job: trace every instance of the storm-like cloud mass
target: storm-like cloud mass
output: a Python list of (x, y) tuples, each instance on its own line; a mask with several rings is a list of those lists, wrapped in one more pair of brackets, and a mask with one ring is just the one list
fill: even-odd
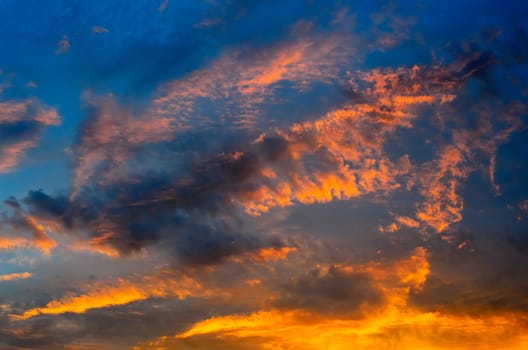
[(0, 61), (0, 305), (0, 349), (366, 349), (523, 349), (528, 347), (528, 235), (528, 100), (527, 6), (520, 2), (462, 1), (458, 3), (377, 1), (115, 1), (97, 2), (3, 2), (0, 7), (2, 54)]

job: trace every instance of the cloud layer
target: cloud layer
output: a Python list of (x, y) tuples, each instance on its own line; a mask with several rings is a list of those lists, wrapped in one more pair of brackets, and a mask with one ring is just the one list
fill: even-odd
[(7, 28), (0, 35), (5, 46), (0, 61), (0, 245), (0, 350), (39, 349), (386, 349), (522, 349), (527, 347), (528, 230), (527, 65), (525, 5), (464, 1), (456, 6), (429, 1), (417, 6), (392, 2), (302, 1), (138, 1), (133, 4), (121, 1), (88, 4), (28, 2), (23, 10), (14, 0), (0, 4), (0, 18)]

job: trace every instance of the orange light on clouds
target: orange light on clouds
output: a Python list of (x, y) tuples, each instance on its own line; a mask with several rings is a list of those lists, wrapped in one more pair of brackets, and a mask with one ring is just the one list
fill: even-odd
[(38, 221), (32, 216), (28, 215), (26, 219), (32, 231), (34, 238), (32, 243), (45, 254), (49, 255), (51, 250), (57, 246), (57, 242), (52, 239), (47, 235), (46, 231), (46, 227)]
[(374, 350), (387, 348), (437, 350), (449, 348), (458, 350), (485, 349), (522, 350), (528, 345), (528, 337), (522, 320), (516, 314), (475, 318), (435, 313), (428, 313), (411, 310), (392, 311), (366, 319), (354, 320), (327, 318), (297, 310), (291, 311), (271, 310), (258, 312), (248, 315), (236, 315), (214, 318), (197, 323), (189, 330), (179, 334), (172, 339), (144, 349), (174, 349), (185, 348), (185, 344), (198, 344), (225, 343), (231, 345), (231, 349), (245, 349), (249, 347), (256, 349), (289, 349), (312, 350), (330, 349), (337, 350), (349, 349)]
[(298, 308), (288, 309), (271, 308), (246, 314), (237, 314), (214, 317), (195, 323), (188, 329), (173, 336), (164, 336), (147, 343), (138, 345), (133, 349), (142, 350), (208, 349), (212, 347), (218, 349), (260, 349), (339, 350), (350, 349), (367, 350), (390, 349), (412, 349), (439, 350), (447, 348), (459, 350), (482, 349), (522, 350), (528, 343), (526, 320), (521, 314), (512, 313), (476, 316), (424, 311), (407, 304), (411, 290), (418, 291), (423, 287), (430, 270), (425, 248), (418, 248), (410, 257), (396, 261), (390, 266), (371, 263), (358, 267), (340, 266), (334, 267), (345, 274), (361, 271), (370, 275), (384, 296), (385, 304), (378, 308), (374, 308), (358, 317), (334, 314), (330, 315)]
[(6, 274), (0, 275), (0, 282), (4, 281), (8, 281), (20, 279), (26, 279), (32, 277), (32, 274), (28, 272), (24, 272), (20, 273), (16, 273)]
[(18, 249), (29, 246), (31, 244), (29, 240), (25, 238), (21, 237), (0, 237), (0, 250), (9, 250)]
[(237, 263), (241, 263), (245, 261), (250, 261), (256, 263), (273, 262), (286, 259), (290, 253), (295, 252), (297, 248), (293, 247), (284, 246), (282, 247), (271, 247), (263, 248), (237, 256), (231, 258), (230, 261)]
[(28, 234), (32, 235), (32, 238), (28, 238), (19, 236), (13, 237), (10, 236), (0, 237), (0, 250), (12, 250), (26, 248), (31, 248), (40, 250), (45, 255), (49, 255), (52, 249), (58, 245), (54, 239), (50, 238), (48, 234), (49, 228), (46, 224), (42, 223), (34, 217), (30, 215), (25, 215), (22, 219), (26, 225), (25, 229), (29, 232), (21, 232), (21, 234)]
[(30, 309), (19, 315), (13, 314), (9, 316), (16, 320), (23, 320), (40, 315), (55, 315), (67, 313), (84, 313), (89, 310), (109, 307), (123, 305), (152, 298), (175, 297), (183, 299), (189, 296), (207, 292), (202, 292), (200, 284), (194, 280), (185, 276), (175, 279), (162, 274), (155, 276), (148, 276), (136, 281), (131, 280), (119, 279), (114, 283), (102, 284), (97, 284), (90, 287), (82, 294), (66, 296), (61, 299), (51, 301), (43, 307)]
[(70, 249), (75, 250), (86, 251), (103, 255), (114, 258), (118, 258), (120, 255), (119, 251), (107, 243), (115, 235), (111, 232), (108, 232), (100, 236), (91, 238), (87, 241), (80, 241), (74, 242), (69, 245)]
[(260, 249), (254, 257), (254, 259), (264, 261), (272, 261), (283, 260), (287, 257), (289, 253), (293, 252), (297, 249), (293, 247), (281, 247), (279, 248), (266, 248)]

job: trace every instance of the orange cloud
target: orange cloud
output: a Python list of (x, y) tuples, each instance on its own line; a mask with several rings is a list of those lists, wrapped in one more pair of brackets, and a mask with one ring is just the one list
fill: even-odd
[(438, 232), (442, 232), (452, 223), (462, 220), (463, 200), (458, 191), (459, 182), (468, 175), (468, 170), (463, 165), (464, 160), (463, 156), (459, 150), (453, 147), (447, 147), (442, 153), (432, 173), (428, 177), (425, 188), (421, 191), (425, 198), (422, 208), (417, 213), (418, 218), (433, 228)]
[(46, 227), (37, 220), (37, 219), (30, 215), (27, 215), (26, 218), (28, 226), (30, 230), (33, 235), (32, 245), (41, 250), (45, 254), (49, 254), (52, 249), (57, 246), (56, 241), (52, 239), (47, 235), (46, 231), (47, 231)]
[(254, 124), (259, 105), (272, 93), (276, 83), (286, 80), (301, 89), (313, 82), (323, 82), (338, 78), (340, 69), (350, 57), (351, 51), (350, 39), (337, 36), (327, 37), (308, 37), (294, 33), (295, 40), (266, 48), (248, 55), (243, 48), (229, 52), (205, 67), (195, 71), (187, 76), (164, 85), (160, 90), (160, 94), (153, 102), (151, 114), (176, 118), (185, 125), (191, 125), (197, 118), (189, 119), (190, 115), (195, 109), (196, 102), (202, 99), (222, 100), (222, 107), (234, 106), (241, 111), (231, 120), (234, 124), (245, 127)]
[(505, 125), (502, 129), (494, 130), (490, 115), (491, 111), (483, 110), (478, 110), (479, 120), (477, 127), (469, 129), (462, 128), (452, 131), (452, 144), (445, 146), (439, 153), (438, 158), (425, 165), (425, 170), (417, 175), (421, 194), (424, 198), (423, 202), (419, 205), (416, 215), (417, 220), (439, 233), (445, 231), (453, 224), (461, 221), (464, 203), (461, 193), (461, 188), (470, 173), (483, 166), (475, 160), (475, 154), (479, 153), (483, 154), (489, 158), (489, 165), (488, 172), (492, 190), (498, 193), (500, 189), (495, 180), (496, 153), (499, 145), (507, 141), (512, 133), (520, 128), (522, 124), (519, 116), (526, 112), (526, 106), (516, 103), (509, 106), (501, 108), (501, 119)]
[(18, 249), (30, 246), (31, 244), (29, 240), (25, 238), (21, 237), (0, 237), (0, 250), (9, 250)]
[(262, 248), (254, 252), (247, 253), (239, 257), (232, 258), (232, 260), (239, 262), (243, 261), (248, 260), (255, 262), (271, 262), (286, 259), (289, 253), (296, 251), (296, 248), (284, 246), (285, 247), (281, 247), (275, 248), (274, 247)]
[(418, 289), (422, 288), (430, 272), (430, 266), (427, 257), (427, 252), (425, 248), (419, 246), (409, 258), (400, 260), (395, 265), (395, 271), (402, 283), (410, 286), (418, 290)]
[(295, 308), (291, 309), (272, 308), (247, 314), (238, 314), (215, 317), (195, 323), (188, 329), (174, 336), (165, 336), (145, 344), (140, 344), (133, 348), (137, 350), (158, 349), (216, 348), (221, 349), (293, 349), (308, 350), (331, 349), (339, 350), (346, 349), (372, 350), (385, 348), (438, 350), (448, 348), (467, 350), (476, 348), (491, 349), (519, 350), (528, 344), (526, 321), (521, 314), (511, 313), (495, 315), (472, 316), (435, 312), (425, 312), (408, 305), (407, 301), (411, 291), (418, 292), (425, 282), (429, 273), (429, 266), (426, 249), (419, 248), (410, 256), (387, 266), (372, 263), (354, 268), (345, 266), (337, 267), (344, 273), (358, 271), (368, 272), (375, 280), (380, 291), (385, 295), (386, 305), (378, 309), (374, 309), (360, 318), (351, 318), (344, 315), (327, 314)]
[(258, 60), (259, 64), (248, 67), (240, 72), (240, 80), (235, 83), (237, 89), (244, 95), (248, 95), (258, 93), (265, 93), (268, 88), (274, 84), (281, 81), (289, 81), (301, 85), (305, 85), (312, 81), (325, 81), (330, 77), (336, 75), (337, 69), (332, 67), (332, 63), (338, 65), (343, 62), (343, 56), (338, 55), (337, 51), (341, 44), (341, 38), (333, 37), (325, 40), (313, 39), (303, 39), (288, 45), (281, 46), (264, 60)]
[(111, 232), (107, 232), (107, 233), (97, 237), (93, 237), (86, 241), (80, 241), (74, 242), (69, 245), (70, 249), (75, 250), (86, 251), (99, 254), (108, 256), (109, 257), (116, 258), (121, 256), (119, 251), (108, 244), (108, 240), (113, 239), (111, 238), (115, 235)]
[(66, 313), (84, 313), (89, 310), (124, 305), (134, 302), (153, 298), (176, 297), (182, 299), (198, 293), (202, 293), (201, 286), (197, 281), (185, 276), (181, 276), (177, 279), (169, 274), (162, 273), (158, 275), (144, 277), (138, 280), (131, 280), (119, 279), (115, 282), (111, 283), (98, 283), (87, 288), (87, 291), (79, 295), (70, 295), (58, 300), (54, 300), (41, 307), (30, 309), (19, 315), (12, 314), (10, 317), (16, 320), (25, 320), (40, 315), (56, 315)]
[[(475, 170), (475, 166), (472, 162), (473, 147), (469, 141), (463, 141), (445, 147), (440, 151), (437, 159), (429, 162), (417, 176), (420, 188), (420, 193), (424, 198), (423, 202), (419, 204), (418, 209), (415, 214), (417, 219), (403, 216), (395, 216), (396, 223), (385, 228), (386, 231), (393, 232), (399, 229), (400, 225), (418, 229), (423, 224), (438, 233), (444, 232), (451, 225), (461, 221), (464, 203), (460, 188), (471, 172)], [(493, 175), (491, 178), (493, 183)]]
[[(440, 104), (449, 99), (443, 89), (433, 89), (416, 74), (422, 68), (414, 67), (408, 70), (400, 69), (386, 72), (374, 71), (371, 75), (358, 73), (359, 79), (372, 85), (365, 90), (365, 98), (370, 103), (358, 103), (328, 113), (319, 120), (295, 124), (288, 130), (279, 131), (279, 135), (286, 139), (290, 146), (290, 161), (295, 163), (296, 175), (281, 174), (280, 169), (266, 169), (264, 176), (273, 186), (262, 186), (241, 199), (248, 213), (257, 215), (274, 207), (290, 206), (296, 202), (305, 204), (331, 201), (335, 199), (348, 199), (374, 192), (388, 192), (400, 187), (399, 177), (406, 175), (411, 169), (411, 164), (408, 156), (404, 156), (395, 163), (389, 159), (384, 150), (388, 135), (400, 128), (412, 128), (412, 121), (418, 117), (416, 108), (424, 104)], [(316, 168), (313, 164), (315, 154), (321, 154), (321, 166)], [(312, 169), (307, 171), (308, 158)], [(430, 91), (428, 95), (423, 94), (423, 90)], [(260, 143), (262, 138), (255, 141)]]
[(215, 344), (220, 348), (243, 349), (250, 347), (254, 349), (293, 349), (308, 350), (331, 349), (339, 350), (352, 348), (362, 350), (371, 350), (384, 348), (438, 350), (448, 348), (463, 350), (474, 349), (476, 345), (479, 349), (494, 349), (519, 350), (528, 345), (528, 339), (522, 317), (517, 315), (489, 316), (471, 318), (435, 313), (422, 313), (415, 311), (406, 311), (392, 312), (367, 320), (347, 320), (326, 318), (299, 310), (285, 312), (274, 310), (262, 311), (247, 315), (233, 315), (214, 318), (195, 324), (191, 329), (176, 336), (159, 340), (139, 349), (160, 349), (183, 348), (192, 344), (197, 347)]
[(150, 295), (145, 293), (134, 285), (119, 279), (115, 286), (106, 287), (99, 290), (91, 291), (86, 294), (78, 296), (67, 297), (61, 300), (49, 302), (44, 308), (36, 308), (25, 311), (22, 315), (12, 315), (12, 319), (18, 319), (22, 320), (41, 315), (53, 315), (65, 313), (83, 313), (88, 310), (127, 304), (133, 302), (147, 299)]
[(6, 274), (0, 275), (0, 282), (4, 281), (8, 281), (20, 279), (26, 279), (32, 277), (32, 274), (28, 272), (24, 272), (20, 273), (16, 273)]
[[(288, 142), (289, 152), (287, 161), (266, 165), (249, 188), (233, 197), (250, 215), (259, 215), (275, 207), (286, 207), (298, 203), (307, 204), (349, 199), (377, 192), (389, 192), (401, 187), (404, 179), (411, 188), (409, 177), (429, 179), (420, 183), (421, 194), (428, 199), (422, 203), (414, 218), (407, 216), (405, 221), (394, 223), (387, 231), (396, 231), (401, 225), (416, 228), (422, 225), (440, 232), (461, 219), (463, 203), (458, 193), (458, 185), (466, 176), (454, 173), (464, 165), (465, 153), (457, 147), (447, 150), (438, 162), (428, 167), (435, 168), (423, 176), (406, 155), (397, 160), (391, 159), (385, 152), (386, 142), (399, 128), (412, 128), (414, 120), (420, 117), (420, 107), (426, 105), (439, 106), (453, 101), (464, 78), (456, 74), (461, 68), (458, 63), (447, 66), (414, 67), (353, 72), (348, 72), (350, 86), (361, 95), (360, 103), (351, 104), (330, 112), (316, 120), (295, 124), (288, 128), (277, 130), (276, 134)], [(342, 45), (342, 38), (338, 37), (322, 40), (316, 37), (309, 40), (302, 37), (294, 42), (267, 49), (265, 53), (255, 53), (253, 61), (242, 59), (238, 52), (223, 56), (206, 67), (164, 86), (143, 115), (137, 116), (108, 99), (95, 103), (103, 106), (90, 126), (97, 131), (86, 135), (78, 151), (78, 160), (72, 196), (93, 176), (99, 164), (109, 161), (112, 169), (96, 176), (101, 184), (119, 179), (126, 169), (130, 150), (143, 144), (169, 141), (177, 137), (179, 132), (193, 127), (187, 117), (197, 99), (226, 99), (236, 104), (252, 103), (271, 91), (275, 83), (284, 80), (300, 85), (308, 81), (320, 81), (332, 76), (332, 72), (325, 70), (330, 66), (337, 68), (346, 53), (337, 53)], [(449, 159), (458, 150), (461, 159)], [(261, 137), (255, 143), (263, 142)]]
[[(26, 214), (21, 211), (20, 208), (14, 208), (15, 215), (12, 217), (6, 217), (4, 221), (0, 223), (1, 224), (0, 228), (6, 230), (12, 236), (6, 236), (0, 237), (0, 249), (4, 250), (8, 250), (26, 248), (33, 248), (38, 249), (46, 255), (50, 254), (51, 250), (57, 246), (57, 242), (47, 234), (51, 231), (47, 222), (42, 221), (32, 215)], [(25, 236), (32, 236), (29, 238), (23, 236)]]
[(396, 219), (397, 222), (402, 225), (412, 228), (418, 228), (420, 224), (419, 223), (419, 222), (409, 217), (401, 216), (397, 216)]
[(252, 77), (238, 83), (239, 85), (239, 90), (244, 94), (248, 94), (255, 93), (259, 87), (266, 87), (270, 85), (286, 78), (292, 66), (298, 65), (302, 60), (306, 53), (306, 45), (303, 47), (295, 47), (279, 52), (277, 56), (270, 61), (268, 65), (257, 67), (256, 66), (252, 73)]

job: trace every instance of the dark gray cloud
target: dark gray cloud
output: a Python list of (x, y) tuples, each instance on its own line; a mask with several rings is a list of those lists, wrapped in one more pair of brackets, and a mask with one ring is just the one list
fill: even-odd
[(485, 231), (475, 232), (462, 230), (456, 233), (456, 240), (449, 244), (435, 237), (430, 238), (428, 250), (430, 254), (431, 273), (422, 291), (412, 296), (411, 302), (415, 305), (429, 311), (439, 311), (466, 314), (475, 314), (505, 312), (526, 312), (528, 308), (528, 278), (525, 272), (528, 267), (528, 237), (524, 226), (520, 225), (516, 228), (503, 227), (500, 231)]
[[(181, 261), (194, 264), (218, 263), (230, 256), (258, 250), (263, 247), (279, 247), (286, 244), (278, 239), (259, 238), (255, 235), (250, 236), (235, 229), (237, 220), (236, 210), (231, 203), (233, 199), (253, 190), (251, 180), (257, 177), (264, 164), (280, 159), (288, 151), (287, 141), (277, 138), (266, 138), (263, 142), (236, 158), (230, 153), (222, 153), (210, 156), (210, 159), (193, 162), (185, 169), (181, 169), (175, 174), (164, 172), (146, 174), (107, 185), (102, 185), (94, 182), (84, 187), (77, 197), (72, 199), (65, 196), (51, 196), (40, 190), (30, 192), (22, 201), (29, 214), (41, 219), (59, 223), (64, 231), (93, 237), (104, 237), (107, 232), (113, 233), (104, 242), (126, 255), (162, 241), (170, 242)], [(21, 219), (21, 203), (12, 198), (8, 201), (14, 212), (13, 216), (5, 215), (4, 222), (13, 224)]]
[(359, 316), (383, 304), (384, 296), (377, 288), (372, 278), (368, 273), (360, 272), (352, 272), (341, 266), (332, 265), (327, 268), (317, 268), (298, 278), (291, 278), (285, 283), (283, 287), (285, 291), (277, 303), (278, 306), (289, 308), (299, 308), (305, 310), (309, 310), (324, 314), (354, 315)]

